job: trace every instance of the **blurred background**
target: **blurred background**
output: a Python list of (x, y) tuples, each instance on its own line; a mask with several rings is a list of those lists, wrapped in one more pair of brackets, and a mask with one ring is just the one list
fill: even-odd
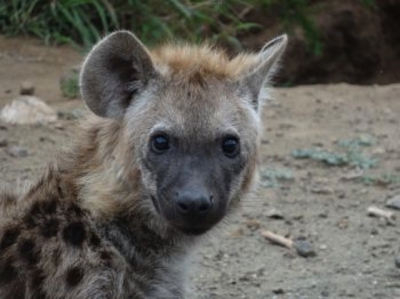
[(244, 49), (258, 50), (268, 39), (286, 31), (291, 35), (291, 47), (286, 57), (285, 68), (277, 82), (282, 85), (312, 84), (334, 82), (346, 82), (358, 84), (386, 84), (400, 81), (400, 0), (235, 0), (225, 1), (175, 0), (158, 1), (122, 0), (0, 0), (0, 32), (7, 36), (34, 36), (49, 45), (68, 43), (86, 49), (107, 33), (119, 28), (132, 30), (149, 46), (174, 38), (197, 42), (206, 39), (210, 40), (234, 53)]

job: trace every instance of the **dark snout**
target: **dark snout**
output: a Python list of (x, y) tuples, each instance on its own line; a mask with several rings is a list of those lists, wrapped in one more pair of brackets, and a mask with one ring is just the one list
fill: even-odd
[(181, 157), (176, 163), (179, 167), (171, 167), (165, 176), (160, 177), (159, 186), (157, 195), (154, 199), (158, 211), (165, 219), (169, 224), (185, 233), (195, 235), (201, 234), (209, 230), (222, 219), (225, 214), (228, 200), (227, 196), (228, 192), (223, 189), (224, 184), (218, 179), (222, 177), (216, 168), (214, 163), (208, 162), (206, 158), (201, 159), (196, 156)]
[(188, 234), (200, 234), (205, 232), (214, 224), (211, 220), (213, 217), (213, 196), (207, 186), (203, 185), (197, 185), (188, 183), (188, 184), (179, 187), (175, 187), (169, 202), (172, 204), (170, 212), (173, 214), (172, 221), (176, 227)]
[(209, 191), (205, 188), (193, 186), (186, 186), (175, 191), (175, 195), (173, 201), (176, 206), (177, 212), (183, 217), (187, 218), (188, 220), (200, 218), (206, 216), (211, 210), (213, 204), (213, 200), (212, 196)]

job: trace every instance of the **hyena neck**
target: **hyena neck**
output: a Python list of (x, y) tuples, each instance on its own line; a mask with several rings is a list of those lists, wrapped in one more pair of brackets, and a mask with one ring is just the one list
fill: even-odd
[(104, 238), (111, 242), (115, 247), (127, 261), (131, 265), (135, 267), (143, 263), (145, 264), (151, 261), (151, 263), (161, 262), (166, 260), (173, 261), (177, 258), (182, 259), (188, 252), (188, 244), (184, 241), (184, 237), (179, 238), (175, 235), (163, 235), (152, 227), (149, 227), (148, 223), (136, 220), (137, 215), (133, 215), (114, 219), (100, 226), (99, 229)]
[(176, 253), (185, 253), (192, 242), (192, 238), (183, 234), (169, 226), (155, 212), (151, 201), (146, 192), (142, 190), (140, 172), (132, 165), (127, 169), (123, 150), (124, 146), (120, 144), (121, 140), (122, 128), (114, 122), (108, 120), (96, 119), (94, 123), (88, 122), (83, 135), (66, 164), (68, 170), (79, 189), (78, 199), (84, 209), (90, 211), (95, 224), (104, 235), (120, 252), (129, 262), (134, 263), (137, 257), (156, 256), (164, 255), (168, 257)]

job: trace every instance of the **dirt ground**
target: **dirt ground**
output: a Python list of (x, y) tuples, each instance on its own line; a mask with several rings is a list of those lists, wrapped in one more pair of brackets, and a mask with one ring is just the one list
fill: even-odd
[[(192, 281), (194, 290), (190, 298), (200, 299), (275, 298), (287, 299), (346, 298), (400, 298), (400, 269), (395, 266), (395, 257), (400, 255), (400, 211), (392, 210), (398, 219), (391, 222), (367, 216), (367, 208), (373, 205), (385, 209), (386, 200), (400, 193), (400, 85), (376, 86), (363, 87), (339, 84), (276, 89), (273, 100), (266, 105), (264, 114), (265, 132), (262, 147), (261, 182), (257, 195), (243, 204), (243, 209), (229, 220), (230, 224), (209, 237), (194, 256)], [(65, 116), (85, 107), (80, 100), (62, 99), (58, 81), (63, 72), (81, 61), (81, 55), (68, 47), (52, 48), (41, 46), (38, 41), (23, 39), (10, 40), (0, 37), (0, 109), (17, 96), (21, 81), (28, 79), (36, 85), (36, 94), (64, 115), (56, 124), (36, 126), (16, 126), (0, 123), (0, 184), (23, 187), (35, 180), (60, 147), (68, 146), (70, 138), (74, 133), (74, 121)], [(304, 239), (312, 244), (317, 256), (305, 258), (290, 250), (272, 244), (261, 236), (261, 231), (266, 229), (294, 239)], [(300, 159), (293, 154), (294, 149), (311, 149), (336, 157), (340, 152), (348, 158), (338, 166), (335, 161), (314, 156), (310, 159)], [(27, 157), (11, 157), (7, 150), (16, 144), (28, 150)], [(373, 161), (377, 163), (375, 168), (367, 169)]]

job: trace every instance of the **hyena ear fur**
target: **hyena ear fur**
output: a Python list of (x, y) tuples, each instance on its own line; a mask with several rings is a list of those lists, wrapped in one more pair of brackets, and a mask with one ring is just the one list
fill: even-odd
[(275, 38), (266, 44), (257, 55), (254, 67), (243, 76), (241, 78), (239, 83), (242, 91), (244, 90), (250, 98), (251, 103), (255, 110), (257, 110), (262, 102), (267, 97), (266, 90), (268, 83), (275, 72), (280, 58), (285, 50), (288, 43), (288, 38), (286, 34)]
[(87, 105), (94, 113), (102, 117), (120, 119), (136, 94), (144, 89), (147, 85), (149, 80), (156, 77), (157, 73), (146, 48), (133, 34), (127, 31), (117, 31), (106, 37), (97, 44), (93, 48), (87, 57), (83, 65), (80, 77), (81, 94)]

